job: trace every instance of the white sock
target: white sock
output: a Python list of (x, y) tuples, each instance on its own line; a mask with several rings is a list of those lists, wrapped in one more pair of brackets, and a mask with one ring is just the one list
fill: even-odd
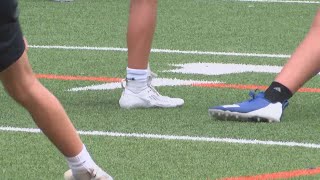
[(148, 69), (132, 69), (127, 67), (127, 79), (132, 80), (147, 80), (148, 76)]
[(147, 88), (148, 82), (148, 78), (149, 72), (148, 74), (148, 69), (135, 69), (127, 68), (127, 86), (126, 84), (127, 89), (133, 92), (134, 93), (138, 93), (142, 91)]
[(97, 167), (97, 166), (91, 157), (85, 146), (84, 144), (81, 152), (77, 155), (73, 157), (66, 157), (66, 159), (68, 163), (70, 169), (71, 169), (73, 174), (80, 174), (88, 172), (90, 172), (90, 169), (93, 169)]

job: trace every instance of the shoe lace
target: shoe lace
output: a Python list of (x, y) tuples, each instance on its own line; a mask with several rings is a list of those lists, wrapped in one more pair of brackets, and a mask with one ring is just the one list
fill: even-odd
[(123, 79), (121, 81), (121, 88), (124, 89), (125, 89), (126, 85), (126, 84), (128, 80), (127, 78)]
[(157, 78), (159, 76), (157, 74), (151, 71), (150, 70), (150, 74), (151, 78)]
[(93, 178), (95, 178), (97, 174), (97, 170), (96, 169), (92, 169), (91, 174)]
[(151, 70), (150, 72), (150, 76), (148, 76), (148, 84), (147, 82), (148, 87), (152, 90), (150, 91), (153, 91), (156, 95), (161, 96), (160, 94), (152, 84), (152, 79), (157, 77), (158, 75), (157, 74), (152, 72)]
[(150, 84), (148, 84), (149, 89), (150, 87), (150, 91), (151, 91), (157, 95), (157, 96), (161, 96), (159, 92), (155, 89), (155, 87)]
[(250, 100), (249, 98), (249, 102), (254, 100), (256, 97), (257, 92), (258, 94), (258, 89), (253, 90), (255, 91), (251, 91), (250, 90), (249, 95), (251, 98)]
[[(251, 91), (250, 90), (249, 95), (251, 98), (249, 101), (249, 102), (254, 100), (256, 98), (256, 94), (260, 91), (257, 89), (253, 90), (255, 91)], [(289, 102), (290, 101), (286, 100), (281, 103), (282, 105), (282, 109), (284, 109), (289, 106)]]
[(286, 100), (282, 103), (282, 108), (284, 109), (289, 106), (289, 102), (290, 101)]

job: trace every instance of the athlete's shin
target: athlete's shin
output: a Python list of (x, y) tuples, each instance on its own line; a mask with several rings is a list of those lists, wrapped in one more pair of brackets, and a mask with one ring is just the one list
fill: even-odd
[(78, 154), (82, 148), (82, 143), (67, 115), (62, 106), (55, 96), (50, 92), (36, 79), (28, 62), (28, 59), (26, 53), (22, 53), (24, 54), (12, 65), (1, 73), (0, 76), (3, 84), (8, 94), (26, 109), (29, 111), (35, 122), (39, 127), (54, 144), (65, 156), (73, 156)]
[(131, 0), (130, 9), (130, 14), (129, 19), (127, 36), (128, 56), (128, 67), (134, 69), (147, 69), (148, 61), (152, 42), (156, 24), (157, 8), (157, 0)]
[(315, 17), (312, 25), (309, 32), (305, 38), (293, 54), (289, 60), (275, 80), (276, 81), (286, 86), (290, 91), (294, 93), (306, 82), (319, 72), (320, 68), (320, 48), (319, 44), (320, 40), (320, 11), (318, 11)]

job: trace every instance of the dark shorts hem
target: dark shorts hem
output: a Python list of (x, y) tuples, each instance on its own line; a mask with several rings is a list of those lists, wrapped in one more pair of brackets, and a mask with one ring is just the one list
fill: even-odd
[(0, 72), (6, 69), (11, 65), (17, 61), (22, 55), (25, 49), (25, 45), (19, 22), (15, 22), (6, 24), (0, 24)]

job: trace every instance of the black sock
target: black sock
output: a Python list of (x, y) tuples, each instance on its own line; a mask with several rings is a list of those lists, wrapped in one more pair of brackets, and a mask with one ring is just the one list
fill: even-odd
[(285, 86), (280, 83), (273, 81), (271, 84), (265, 92), (265, 98), (269, 100), (270, 102), (274, 103), (278, 102), (282, 103), (286, 100), (287, 100), (292, 97), (293, 93)]

